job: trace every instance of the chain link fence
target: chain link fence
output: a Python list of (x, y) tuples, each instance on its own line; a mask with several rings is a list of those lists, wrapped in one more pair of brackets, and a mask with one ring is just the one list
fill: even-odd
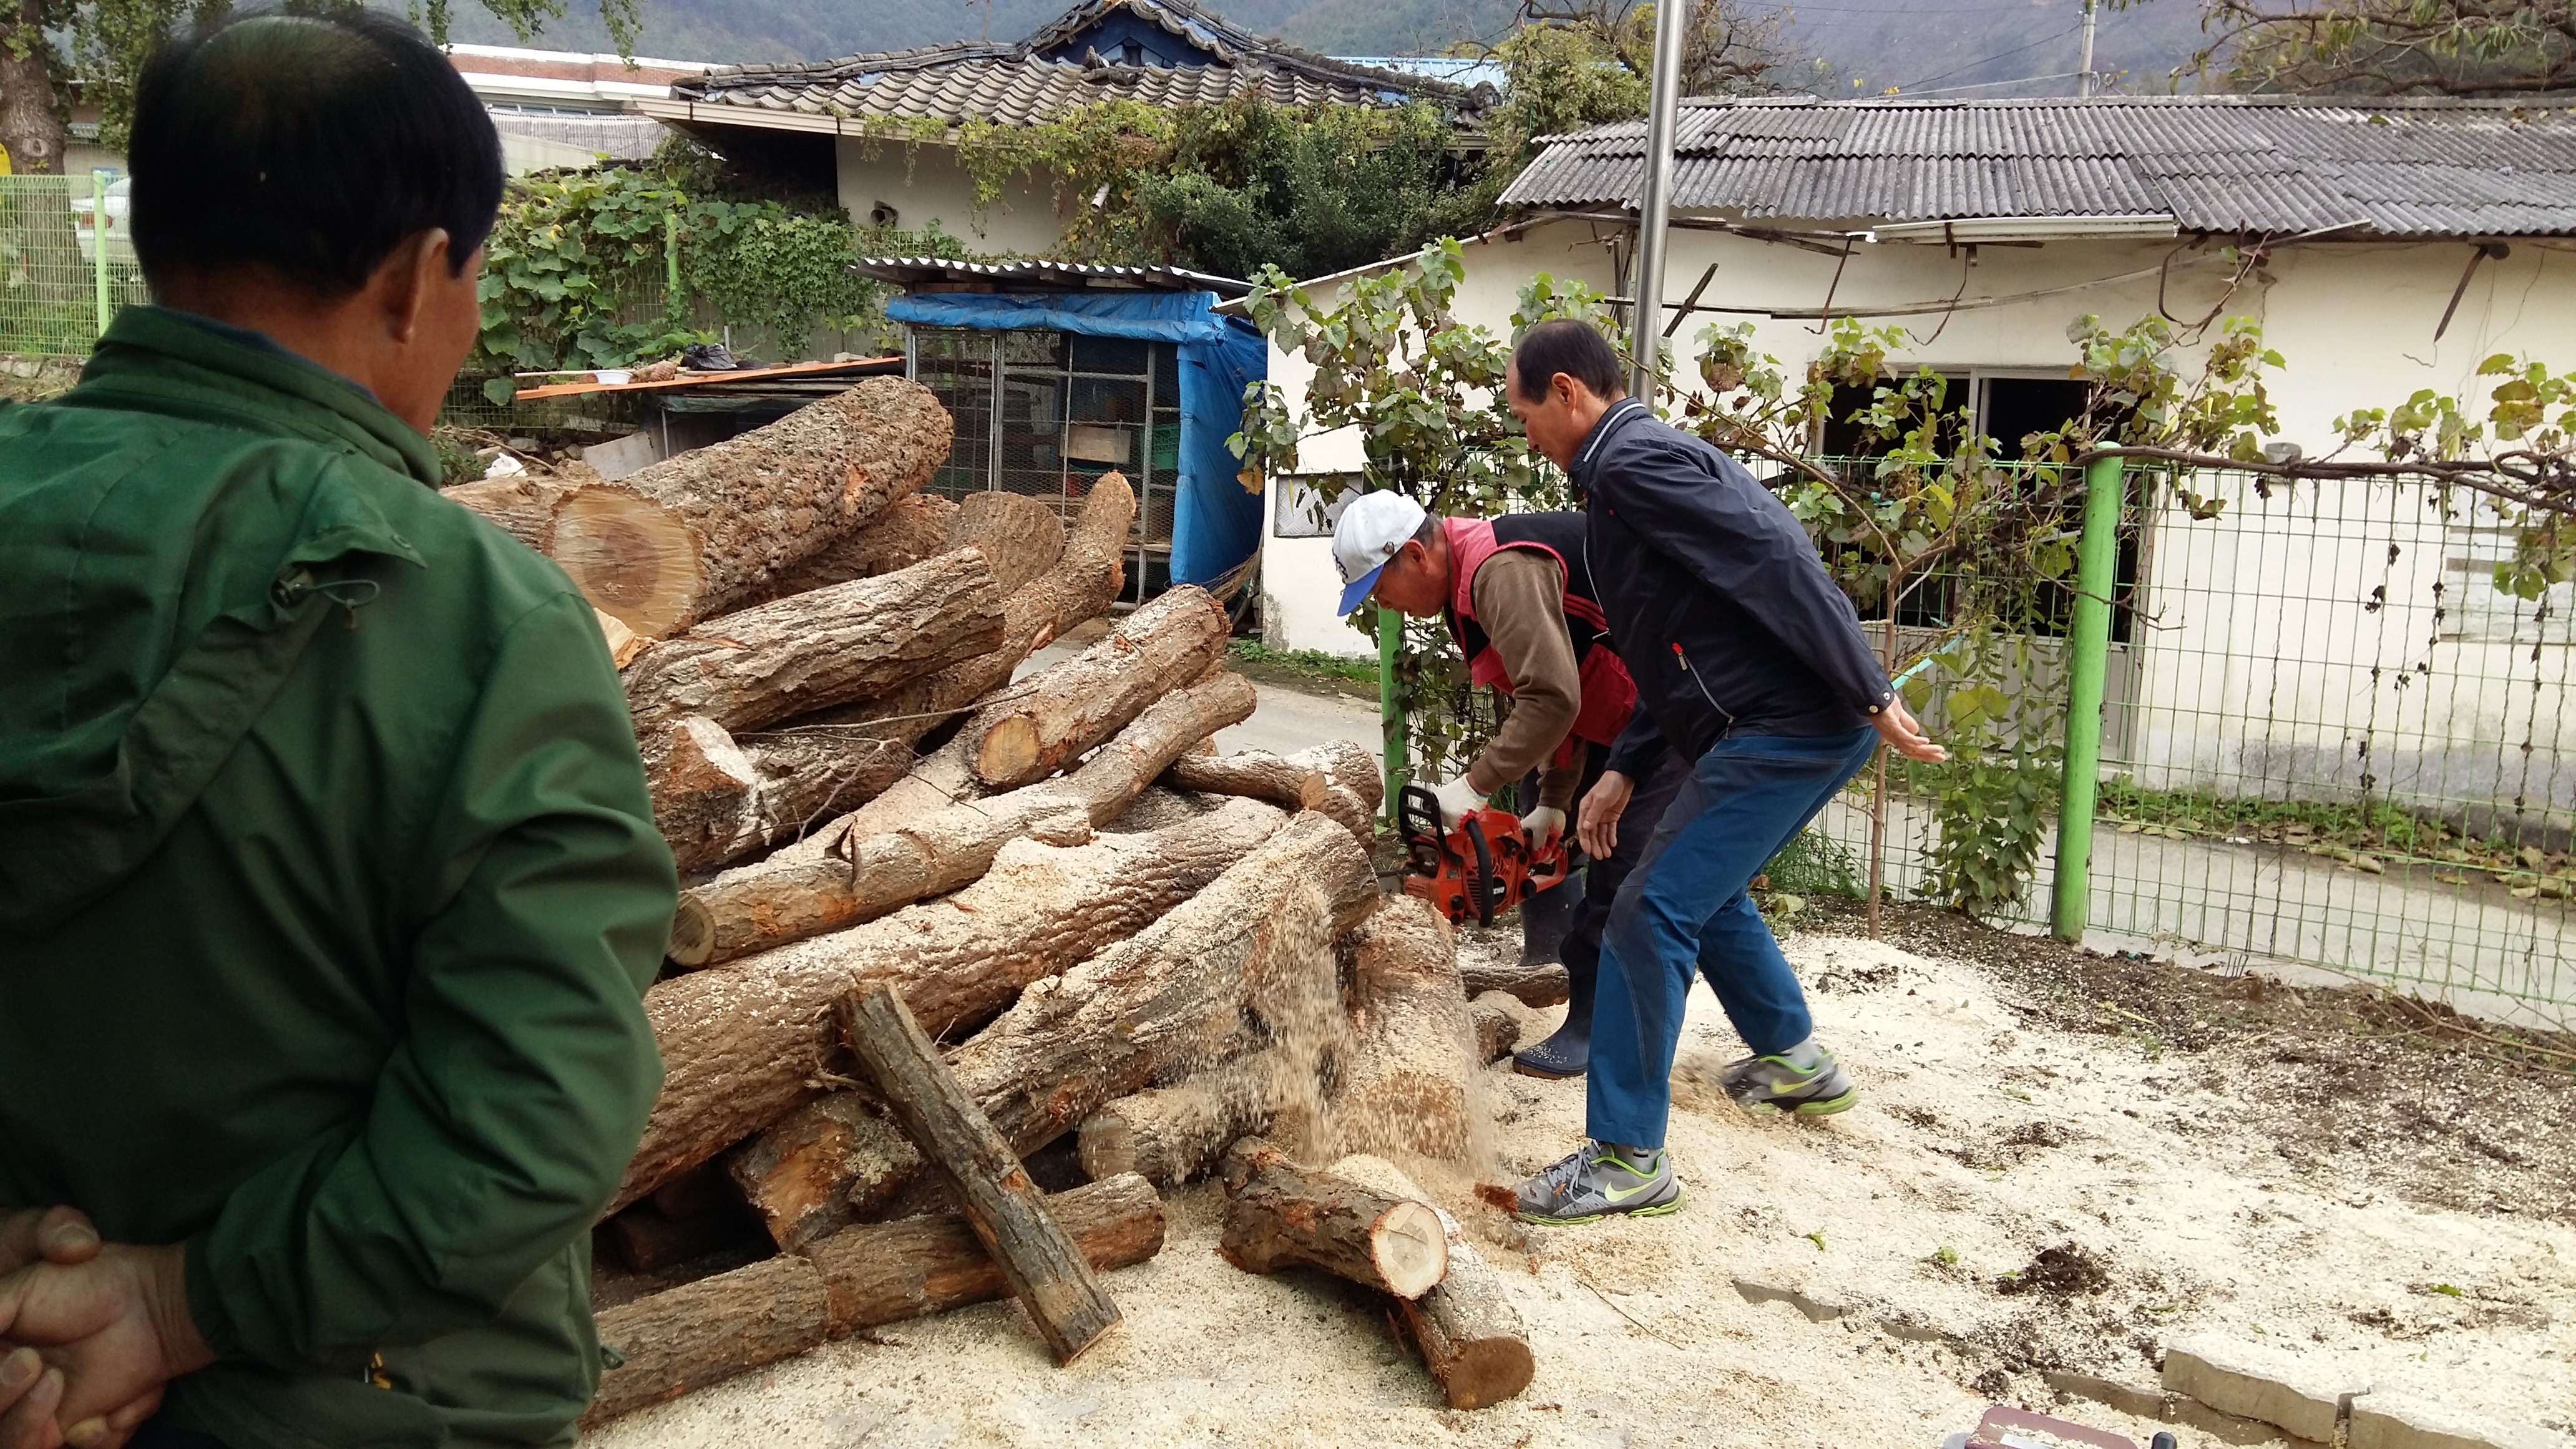
[[(2570, 721), (2571, 585), (2525, 599), (2498, 589), (2494, 574), (2513, 542), (2466, 494), (2395, 482), (2283, 483), (2237, 474), (2200, 474), (2192, 488), (2226, 506), (2205, 520), (2134, 489), (2123, 525), (2109, 654), (2086, 939), (2231, 968), (2264, 959), (2326, 968), (2557, 1026), (2576, 1017), (2576, 721)], [(1883, 864), (1893, 895), (1922, 891), (1938, 844), (1937, 770), (1892, 771)], [(1866, 775), (1821, 820), (1824, 834), (1866, 867), (1871, 804)], [(2033, 636), (2020, 689), (2064, 705), (2063, 639)], [(2053, 822), (2028, 890), (2004, 917), (2044, 925), (2055, 883)], [(1900, 613), (1900, 648), (1920, 647), (1914, 622)]]

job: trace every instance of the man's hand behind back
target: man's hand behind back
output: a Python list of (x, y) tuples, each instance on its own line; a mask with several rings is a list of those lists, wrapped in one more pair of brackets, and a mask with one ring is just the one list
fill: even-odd
[(82, 1220), (74, 1230), (50, 1215), (22, 1229), (17, 1218), (0, 1235), (0, 1253), (21, 1241), (45, 1256), (32, 1264), (19, 1257), (0, 1285), (0, 1342), (21, 1346), (0, 1361), (0, 1449), (49, 1449), (64, 1443), (76, 1449), (114, 1449), (159, 1407), (163, 1384), (212, 1360), (187, 1313), (181, 1247), (145, 1248), (100, 1243)]

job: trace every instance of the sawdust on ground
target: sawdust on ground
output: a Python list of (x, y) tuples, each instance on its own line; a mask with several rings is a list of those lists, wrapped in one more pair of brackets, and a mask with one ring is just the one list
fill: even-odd
[[(1531, 1329), (1539, 1376), (1521, 1398), (1474, 1414), (1450, 1410), (1365, 1294), (1317, 1274), (1250, 1277), (1216, 1256), (1220, 1196), (1206, 1183), (1169, 1192), (1170, 1238), (1158, 1259), (1109, 1277), (1126, 1324), (1073, 1368), (1057, 1370), (1009, 1303), (895, 1325), (622, 1420), (587, 1439), (600, 1449), (722, 1444), (843, 1449), (946, 1445), (1497, 1445), (1934, 1446), (1996, 1399), (2050, 1408), (2046, 1368), (2151, 1384), (2163, 1341), (2208, 1331), (2289, 1348), (2348, 1382), (2405, 1391), (2571, 1433), (2576, 1413), (2576, 1079), (2389, 1026), (2368, 1002), (2095, 957), (1925, 913), (1899, 913), (1889, 934), (1926, 951), (1810, 929), (1789, 943), (1820, 1028), (1865, 1086), (1861, 1108), (1819, 1124), (1740, 1115), (1715, 1087), (1716, 1070), (1742, 1050), (1703, 986), (1693, 992), (1670, 1139), (1689, 1197), (1677, 1216), (1564, 1230), (1524, 1229), (1460, 1196), (1447, 1201), (1506, 1274)], [(1582, 1127), (1582, 1084), (1537, 1082), (1494, 1068), (1483, 1077), (1500, 1175), (1530, 1172), (1572, 1147)], [(1789, 1290), (1844, 1315), (1818, 1322), (1790, 1303), (1747, 1301), (1738, 1279)], [(2139, 1438), (2159, 1427), (2080, 1402), (2056, 1411)], [(1509, 929), (1462, 943), (1471, 952), (1517, 945)]]

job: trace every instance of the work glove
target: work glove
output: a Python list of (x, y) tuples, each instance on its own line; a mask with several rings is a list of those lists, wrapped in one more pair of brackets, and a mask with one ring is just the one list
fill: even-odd
[(1475, 790), (1463, 774), (1439, 786), (1433, 792), (1439, 808), (1441, 828), (1444, 832), (1457, 826), (1467, 814), (1483, 808), (1487, 799), (1485, 793)]
[(1564, 832), (1567, 821), (1566, 812), (1560, 808), (1541, 805), (1521, 818), (1521, 827), (1534, 853), (1544, 853)]

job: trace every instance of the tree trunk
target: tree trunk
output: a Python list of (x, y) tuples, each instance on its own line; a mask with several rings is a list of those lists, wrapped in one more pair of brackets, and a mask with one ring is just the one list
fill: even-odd
[(440, 496), (478, 513), (539, 554), (549, 553), (553, 542), (556, 509), (578, 485), (541, 474), (521, 473), (498, 478), (488, 478), (440, 489)]
[(588, 1428), (650, 1404), (661, 1403), (769, 1363), (807, 1351), (826, 1340), (832, 1305), (822, 1272), (806, 1259), (791, 1256), (770, 1259), (648, 1296), (598, 1315), (598, 1341), (622, 1355), (622, 1366), (606, 1371), (582, 1423)]
[(916, 492), (948, 453), (952, 422), (927, 389), (902, 379), (877, 377), (732, 439), (648, 466), (619, 480), (578, 489), (557, 511), (553, 555), (595, 604), (643, 634), (659, 638), (760, 597), (778, 575), (878, 516), (896, 499)]
[(1462, 990), (1472, 996), (1480, 996), (1490, 992), (1501, 992), (1534, 1009), (1565, 1003), (1569, 998), (1570, 980), (1566, 968), (1559, 962), (1525, 967), (1512, 959), (1462, 967)]
[(1306, 1264), (1403, 1299), (1416, 1299), (1441, 1282), (1448, 1268), (1448, 1246), (1439, 1214), (1426, 1203), (1386, 1195), (1345, 1179), (1275, 1161), (1254, 1174), (1231, 1198), (1224, 1216), (1220, 1250), (1227, 1260), (1245, 1271), (1268, 1274), (1291, 1264)]
[(1324, 769), (1256, 749), (1231, 755), (1183, 754), (1165, 773), (1163, 783), (1173, 788), (1262, 799), (1291, 810), (1313, 810), (1322, 807), (1331, 784)]
[(797, 1250), (861, 1218), (861, 1208), (880, 1204), (923, 1167), (919, 1152), (883, 1114), (872, 1095), (838, 1090), (798, 1108), (725, 1156), (725, 1169), (781, 1250)]
[[(813, 1244), (806, 1254), (821, 1272), (830, 1295), (832, 1333), (838, 1337), (864, 1328), (1005, 1297), (1011, 1293), (1002, 1273), (961, 1214), (929, 1215), (843, 1229)], [(1160, 1199), (1144, 1178), (1122, 1174), (1048, 1196), (1045, 1206), (1094, 1269), (1106, 1271), (1146, 1261), (1157, 1254), (1165, 1241), (1166, 1219)]]
[(842, 1000), (837, 1009), (844, 1040), (875, 1081), (882, 1099), (941, 1180), (1060, 1365), (1071, 1364), (1122, 1320), (1120, 1313), (1080, 1250), (1047, 1210), (1045, 1199), (1016, 1156), (974, 1104), (893, 987), (881, 984)]
[(1371, 815), (1382, 807), (1384, 795), (1384, 782), (1379, 759), (1362, 743), (1346, 738), (1336, 738), (1311, 747), (1290, 758), (1303, 762), (1310, 762), (1325, 770), (1330, 785), (1350, 792)]
[(1203, 589), (1183, 585), (1146, 604), (1087, 651), (1016, 683), (1010, 700), (978, 710), (957, 737), (978, 778), (991, 790), (1009, 789), (1039, 780), (1116, 732), (1158, 698), (1203, 676), (1221, 662), (1230, 623), (1222, 605)]
[[(925, 814), (983, 794), (982, 789), (942, 789), (923, 774), (930, 762), (912, 760), (910, 746), (1008, 681), (1023, 659), (1063, 631), (1098, 615), (1116, 596), (1123, 583), (1122, 549), (1135, 513), (1135, 497), (1121, 476), (1112, 472), (1094, 483), (1070, 532), (1058, 564), (1004, 601), (1004, 643), (990, 654), (959, 663), (876, 702), (790, 722), (796, 729), (819, 728), (883, 739), (905, 753), (885, 757), (885, 780), (856, 793), (870, 802), (781, 853), (792, 859), (819, 859), (826, 841), (848, 830), (857, 839), (885, 833)], [(972, 784), (961, 770), (959, 784)]]
[(987, 653), (1002, 642), (1002, 605), (991, 570), (977, 551), (963, 548), (880, 578), (856, 580), (793, 596), (715, 619), (681, 637), (664, 639), (645, 650), (623, 676), (639, 739), (647, 742), (682, 716), (702, 716), (736, 732), (859, 699), (874, 697), (962, 659)]
[(1274, 1109), (1275, 1078), (1285, 1065), (1286, 1049), (1274, 1047), (1193, 1075), (1176, 1085), (1146, 1090), (1109, 1103), (1079, 1124), (1079, 1157), (1085, 1172), (1096, 1179), (1131, 1172), (1159, 1185), (1177, 1185), (1207, 1171), (1236, 1140), (1265, 1130)]
[(1067, 546), (1067, 532), (1057, 506), (1030, 496), (1001, 492), (972, 494), (960, 504), (950, 528), (951, 547), (973, 545), (984, 553), (1005, 596), (1039, 579), (1059, 562)]
[(1470, 1084), (1475, 1068), (1475, 1035), (1454, 957), (1452, 929), (1429, 904), (1409, 896), (1392, 897), (1353, 934), (1351, 984), (1357, 1041), (1349, 1071), (1335, 1102), (1335, 1119), (1349, 1150), (1412, 1154), (1443, 1161), (1461, 1161), (1471, 1146)]
[(831, 858), (733, 872), (682, 894), (668, 954), (683, 966), (709, 965), (878, 916), (924, 897), (955, 889), (983, 874), (1004, 842), (1070, 815), (1086, 827), (1113, 821), (1188, 741), (1249, 716), (1256, 701), (1254, 690), (1238, 675), (1223, 674), (1157, 702), (1072, 775), (938, 812), (903, 829), (836, 845)]
[(620, 1206), (718, 1153), (820, 1093), (832, 1059), (832, 1002), (865, 984), (894, 982), (926, 1025), (943, 1036), (1006, 1007), (1022, 989), (1142, 929), (1244, 859), (1281, 827), (1282, 813), (1254, 802), (1236, 801), (1215, 812), (1147, 834), (1107, 837), (1088, 846), (1058, 849), (1020, 840), (1005, 846), (984, 878), (952, 896), (911, 906), (873, 922), (658, 984), (645, 997), (665, 1065), (665, 1081), (615, 1204)]
[(822, 550), (774, 577), (767, 591), (775, 598), (853, 580), (894, 572), (960, 546), (950, 538), (960, 510), (957, 502), (937, 494), (918, 493), (895, 500), (876, 519), (827, 543)]
[(56, 95), (48, 61), (52, 43), (44, 36), (43, 0), (20, 0), (0, 6), (0, 13), (10, 17), (0, 25), (0, 147), (6, 147), (14, 174), (65, 175), (68, 135), (64, 109)]

